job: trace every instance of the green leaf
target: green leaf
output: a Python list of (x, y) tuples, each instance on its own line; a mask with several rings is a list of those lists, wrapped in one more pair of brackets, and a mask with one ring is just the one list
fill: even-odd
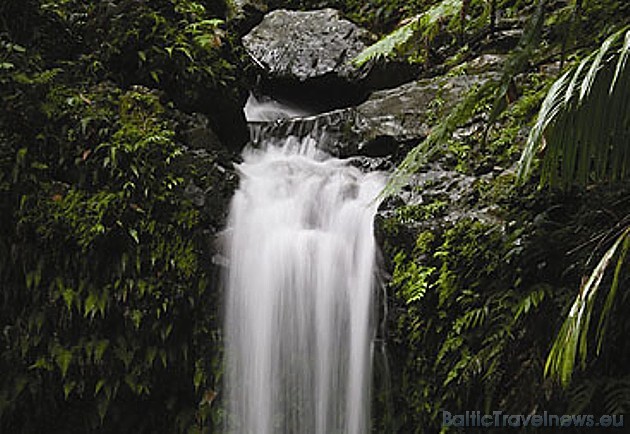
[(95, 384), (94, 396), (97, 396), (102, 389), (105, 384), (106, 384), (106, 380), (105, 379), (101, 379)]
[[(540, 149), (545, 149), (540, 184), (565, 189), (576, 184), (585, 186), (592, 182), (615, 181), (626, 178), (630, 172), (630, 136), (628, 132), (628, 101), (630, 97), (630, 73), (625, 65), (630, 48), (630, 26), (626, 26), (607, 38), (599, 49), (590, 54), (577, 65), (565, 72), (551, 87), (541, 107), (535, 124), (530, 133), (519, 163), (519, 181), (523, 182), (529, 177), (536, 152)], [(613, 49), (619, 45), (620, 49), (615, 53)]]
[(64, 379), (67, 374), (73, 356), (71, 351), (64, 348), (57, 344), (53, 349), (52, 354), (54, 358), (56, 363), (60, 370)]
[(96, 343), (94, 353), (95, 361), (100, 362), (103, 358), (104, 354), (107, 349), (109, 345), (109, 341), (107, 340), (100, 340)]
[(98, 297), (94, 292), (90, 291), (90, 292), (84, 303), (84, 317), (87, 317), (89, 314), (93, 317), (96, 310), (96, 306), (98, 301)]
[(69, 395), (75, 388), (77, 384), (75, 381), (71, 381), (73, 382), (65, 383), (64, 386), (64, 398), (67, 400), (69, 396)]
[[(569, 313), (553, 343), (545, 365), (545, 374), (558, 379), (563, 386), (568, 386), (574, 371), (576, 357), (580, 359), (582, 368), (584, 369), (588, 352), (588, 332), (596, 297), (600, 288), (601, 281), (610, 262), (619, 248), (630, 235), (630, 227), (628, 227), (609, 249), (605, 252), (598, 264), (582, 285), (575, 300), (570, 309)], [(612, 285), (611, 292), (616, 292), (616, 286)]]
[(630, 30), (628, 30), (625, 35), (624, 43), (620, 52), (613, 79), (608, 93), (612, 93), (619, 78), (620, 73), (624, 70), (628, 56), (630, 53)]
[(128, 231), (129, 234), (136, 243), (137, 244), (141, 243), (140, 242), (137, 230), (136, 230), (132, 228)]

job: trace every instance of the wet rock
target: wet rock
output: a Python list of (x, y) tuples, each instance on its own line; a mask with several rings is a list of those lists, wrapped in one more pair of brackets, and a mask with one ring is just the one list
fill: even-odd
[(395, 87), (416, 78), (422, 67), (397, 60), (384, 58), (374, 59), (359, 68), (352, 63), (353, 59), (366, 48), (378, 39), (368, 31), (343, 18), (341, 12), (329, 8), (309, 11), (294, 11), (279, 9), (266, 14), (260, 23), (243, 38), (243, 44), (252, 60), (253, 64), (258, 66), (261, 78), (259, 85), (260, 92), (282, 100), (294, 101), (309, 111), (322, 112), (358, 104), (365, 100), (370, 91)]
[(491, 77), (488, 73), (483, 75), (462, 75), (441, 77), (418, 80), (393, 89), (375, 92), (367, 101), (356, 107), (357, 114), (364, 122), (358, 126), (366, 144), (383, 137), (389, 137), (397, 143), (403, 143), (412, 140), (420, 140), (427, 136), (431, 128), (440, 117), (444, 115), (461, 100), (472, 86), (483, 83)]
[(514, 29), (510, 29), (497, 31), (495, 34), (491, 35), (490, 41), (489, 45), (495, 49), (500, 51), (507, 52), (513, 49), (517, 46), (523, 35), (523, 30), (518, 28)]
[(189, 199), (194, 205), (200, 208), (205, 205), (205, 195), (203, 190), (191, 181), (186, 187), (184, 191), (185, 197)]
[(208, 118), (202, 114), (196, 113), (191, 115), (179, 113), (179, 124), (177, 129), (182, 136), (183, 141), (190, 149), (202, 149), (209, 150), (213, 149), (218, 150), (224, 147), (217, 135), (210, 126)]
[(435, 162), (427, 165), (425, 169), (413, 175), (405, 188), (396, 195), (388, 198), (381, 204), (375, 218), (375, 233), (380, 244), (393, 243), (399, 246), (406, 245), (411, 249), (419, 233), (426, 230), (440, 232), (463, 219), (471, 219), (498, 226), (503, 223), (493, 208), (479, 204), (477, 189), (479, 183), (491, 183), (497, 173), (492, 173), (481, 176), (471, 176), (444, 167), (439, 163)]
[(296, 80), (301, 82), (326, 76), (334, 76), (347, 81), (356, 71), (350, 61), (364, 49), (371, 36), (367, 31), (342, 18), (339, 11), (328, 9), (312, 11), (292, 11), (280, 9), (267, 14), (260, 25), (243, 38), (244, 46), (252, 57), (267, 70), (271, 78)]
[(254, 127), (254, 142), (262, 135), (266, 138), (271, 137), (285, 137), (291, 135), (302, 137), (310, 136), (319, 143), (320, 147), (340, 157), (359, 155), (373, 157), (381, 157), (402, 154), (412, 145), (417, 144), (426, 137), (437, 120), (455, 106), (473, 85), (482, 84), (493, 76), (493, 72), (476, 75), (460, 75), (418, 80), (392, 89), (374, 92), (366, 101), (352, 108), (335, 110), (318, 115), (281, 120), (271, 123), (261, 123)]
[(332, 9), (326, 9), (310, 11), (292, 11), (281, 9), (266, 14), (261, 23), (243, 38), (243, 43), (251, 58), (264, 72), (264, 79), (261, 86), (264, 93), (281, 98), (299, 98), (300, 102), (317, 110), (326, 110), (345, 106), (355, 103), (366, 97), (365, 89), (356, 81), (361, 74), (352, 64), (351, 60), (372, 42), (370, 33), (342, 17), (339, 11)]
[(508, 56), (503, 54), (483, 54), (465, 63), (459, 68), (469, 74), (478, 74), (493, 71), (500, 71), (507, 60)]

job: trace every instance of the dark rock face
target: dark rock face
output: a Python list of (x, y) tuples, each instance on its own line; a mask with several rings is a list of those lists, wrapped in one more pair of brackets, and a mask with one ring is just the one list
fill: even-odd
[(370, 36), (367, 31), (342, 18), (337, 10), (329, 9), (313, 11), (299, 11), (277, 10), (266, 15), (261, 23), (243, 38), (244, 45), (253, 58), (266, 68), (271, 78), (296, 80), (302, 82), (330, 75), (347, 80), (356, 72), (349, 62), (365, 48)]
[(357, 116), (362, 120), (357, 126), (364, 143), (363, 147), (374, 147), (375, 142), (388, 143), (392, 146), (408, 142), (421, 140), (428, 135), (431, 125), (435, 124), (436, 119), (454, 107), (472, 86), (483, 83), (492, 76), (485, 74), (483, 75), (464, 75), (441, 77), (418, 80), (393, 89), (375, 92), (367, 101), (356, 107)]
[(254, 130), (264, 130), (265, 137), (310, 136), (317, 140), (320, 147), (337, 156), (344, 157), (357, 155), (373, 157), (391, 156), (399, 152), (403, 153), (411, 145), (417, 144), (429, 134), (430, 128), (437, 118), (447, 112), (460, 100), (473, 85), (481, 84), (492, 77), (492, 72), (476, 75), (460, 75), (418, 80), (392, 89), (374, 92), (366, 101), (354, 107), (332, 111), (308, 117), (281, 120), (271, 123), (257, 125)]
[(363, 86), (359, 83), (360, 71), (352, 65), (351, 60), (371, 43), (371, 36), (369, 32), (342, 18), (340, 12), (332, 9), (326, 9), (311, 11), (290, 11), (280, 9), (267, 14), (259, 25), (243, 38), (243, 44), (255, 63), (263, 70), (264, 79), (261, 85), (263, 93), (281, 98), (292, 99), (298, 97), (301, 103), (318, 111), (323, 111), (355, 104), (365, 98), (367, 94)]

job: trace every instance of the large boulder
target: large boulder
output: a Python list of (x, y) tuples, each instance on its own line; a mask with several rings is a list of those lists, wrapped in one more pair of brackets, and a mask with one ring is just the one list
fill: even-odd
[(351, 60), (376, 40), (370, 32), (343, 18), (339, 10), (325, 9), (309, 11), (292, 11), (281, 9), (266, 14), (260, 24), (243, 37), (243, 44), (253, 61), (261, 69), (261, 91), (278, 98), (297, 101), (315, 111), (325, 111), (359, 103), (365, 99), (371, 89), (395, 86), (413, 78), (416, 69), (387, 61), (374, 62), (361, 68), (356, 67)]
[(280, 9), (267, 14), (261, 23), (243, 38), (243, 43), (249, 54), (268, 71), (270, 78), (295, 80), (303, 82), (324, 77), (333, 77), (348, 81), (356, 71), (350, 61), (365, 49), (371, 38), (369, 32), (342, 18), (340, 12), (333, 9), (326, 9), (311, 11), (292, 11)]

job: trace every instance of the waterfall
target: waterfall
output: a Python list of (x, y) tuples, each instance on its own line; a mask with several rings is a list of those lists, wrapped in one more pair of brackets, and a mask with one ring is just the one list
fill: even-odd
[[(258, 148), (248, 147), (243, 153), (243, 162), (237, 167), (242, 180), (232, 202), (229, 221), (229, 267), (227, 272), (226, 329), (226, 377), (228, 432), (236, 434), (363, 434), (369, 431), (370, 388), (374, 330), (375, 243), (373, 235), (373, 219), (377, 205), (375, 199), (383, 186), (384, 177), (377, 173), (365, 174), (345, 161), (332, 157), (319, 149), (314, 138), (287, 137), (280, 140), (264, 140)], [(292, 117), (296, 114), (293, 110), (267, 101), (264, 106), (253, 101), (248, 109), (265, 120), (267, 116)], [(264, 113), (266, 107), (273, 111)]]

